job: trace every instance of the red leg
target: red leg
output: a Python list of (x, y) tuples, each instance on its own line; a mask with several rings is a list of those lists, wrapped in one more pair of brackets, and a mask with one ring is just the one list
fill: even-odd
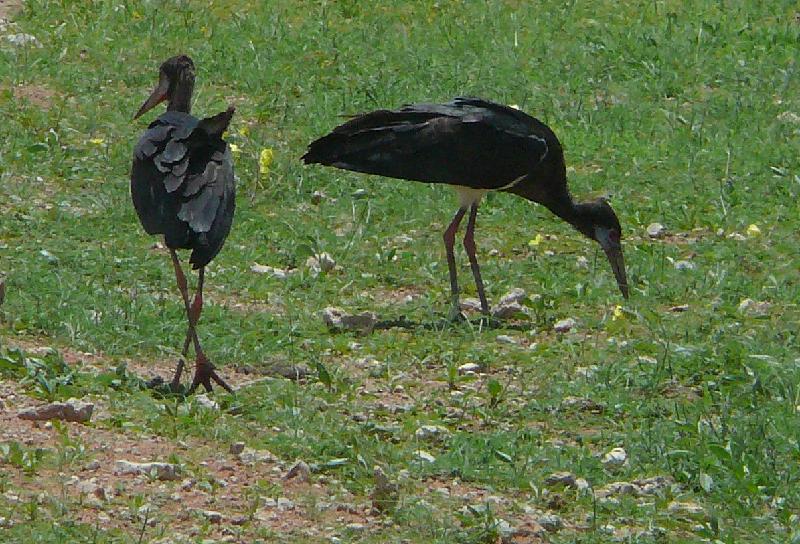
[(213, 365), (204, 354), (200, 346), (196, 333), (196, 325), (201, 314), (203, 305), (204, 267), (199, 268), (198, 285), (194, 300), (190, 309), (188, 309), (190, 322), (190, 328), (194, 340), (196, 356), (196, 365), (195, 374), (189, 393), (193, 393), (199, 385), (203, 385), (206, 391), (212, 391), (211, 379), (233, 395), (233, 390), (216, 372)]
[(474, 232), (478, 207), (477, 203), (471, 207), (463, 243), (465, 249), (469, 259), (473, 275), (475, 280), (480, 301), (482, 313), (489, 315), (489, 306), (485, 294), (484, 287), (476, 254), (476, 247), (474, 239)]
[(455, 240), (455, 235), (460, 224), (468, 208), (462, 207), (457, 211), (448, 227), (444, 232), (443, 237), (446, 251), (451, 289), (451, 294), (453, 309), (453, 317), (460, 316), (459, 297), (459, 292), (457, 278), (457, 274), (454, 250)]

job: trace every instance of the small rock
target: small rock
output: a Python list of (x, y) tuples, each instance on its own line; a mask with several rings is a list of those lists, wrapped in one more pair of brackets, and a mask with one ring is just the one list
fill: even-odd
[(582, 478), (577, 478), (575, 481), (575, 488), (580, 491), (584, 491), (588, 489), (589, 489), (590, 485), (588, 481), (586, 479)]
[(544, 514), (537, 519), (538, 524), (542, 526), (546, 531), (551, 532), (557, 532), (561, 530), (564, 526), (562, 518), (560, 516), (553, 514)]
[(321, 272), (326, 273), (332, 271), (336, 266), (336, 262), (328, 252), (323, 252), (315, 256), (309, 256), (306, 261), (306, 267), (310, 269), (313, 273), (317, 274)]
[(80, 401), (76, 399), (70, 399), (66, 402), (58, 402), (23, 410), (18, 413), (18, 418), (25, 420), (45, 421), (54, 419), (67, 421), (84, 423), (90, 421), (94, 408), (94, 404)]
[(585, 256), (581, 255), (576, 258), (576, 265), (580, 268), (588, 268), (589, 266), (589, 262), (587, 258)]
[(414, 452), (414, 456), (417, 460), (422, 461), (428, 463), (434, 463), (436, 459), (433, 455), (426, 451), (422, 450), (418, 450)]
[(518, 340), (513, 337), (509, 335), (501, 335), (503, 334), (496, 336), (496, 342), (503, 344), (514, 345), (518, 344)]
[(299, 482), (309, 482), (311, 471), (309, 465), (305, 462), (299, 459), (287, 472), (284, 477), (284, 480), (290, 480), (295, 479)]
[(84, 470), (89, 471), (95, 471), (101, 468), (101, 463), (97, 460), (92, 460), (84, 466)]
[(689, 311), (689, 305), (687, 304), (681, 304), (683, 305), (678, 305), (670, 307), (668, 311), (678, 313)]
[(659, 239), (663, 238), (666, 234), (667, 230), (665, 226), (661, 224), (656, 222), (649, 225), (646, 230), (649, 237), (655, 239)]
[(502, 302), (493, 307), (491, 313), (494, 318), (502, 320), (509, 319), (514, 317), (527, 315), (523, 306), (517, 301), (504, 303)]
[(199, 394), (194, 397), (195, 403), (205, 408), (212, 410), (219, 410), (220, 408), (219, 404), (215, 401), (210, 398), (205, 394)]
[(201, 513), (211, 524), (219, 524), (222, 522), (223, 516), (220, 512), (208, 510)]
[(237, 443), (232, 443), (229, 448), (229, 453), (234, 455), (238, 455), (242, 453), (244, 451), (245, 447), (245, 443), (243, 442), (235, 442)]
[(22, 33), (16, 34), (10, 34), (5, 37), (8, 42), (17, 47), (30, 46), (38, 48), (42, 48), (41, 42), (34, 35)]
[(672, 501), (668, 506), (668, 511), (672, 513), (693, 516), (702, 516), (705, 512), (703, 507), (697, 504), (689, 502)]
[(498, 303), (498, 304), (502, 305), (503, 304), (522, 303), (527, 297), (525, 290), (518, 288), (513, 288), (512, 290), (502, 296)]
[(688, 270), (692, 270), (696, 268), (695, 264), (689, 261), (683, 260), (679, 260), (674, 262), (674, 269), (681, 271)]
[(622, 448), (618, 447), (612, 449), (604, 455), (601, 461), (605, 468), (610, 469), (618, 468), (625, 464), (627, 460), (627, 452)]
[(758, 302), (750, 298), (746, 298), (741, 301), (738, 307), (739, 313), (754, 316), (764, 316), (768, 315), (772, 303), (764, 301)]
[(325, 194), (322, 192), (317, 190), (313, 192), (311, 196), (311, 200), (312, 204), (316, 205), (320, 204), (323, 199), (325, 198)]
[(481, 369), (481, 365), (473, 362), (469, 362), (471, 363), (466, 363), (458, 367), (458, 371), (459, 375), (464, 375), (470, 373), (478, 373)]
[(367, 527), (365, 524), (353, 522), (353, 523), (346, 524), (345, 529), (350, 532), (361, 532), (365, 531)]
[(257, 450), (249, 448), (245, 448), (239, 455), (239, 460), (244, 463), (269, 462), (274, 462), (278, 460), (272, 453), (266, 450)]
[(130, 474), (139, 475), (155, 475), (158, 480), (175, 480), (179, 478), (180, 467), (175, 464), (159, 462), (150, 462), (142, 463), (132, 462), (125, 460), (118, 460), (115, 464), (114, 473), (118, 475)]
[(327, 307), (322, 312), (322, 316), (323, 320), (329, 328), (336, 330), (356, 331), (365, 334), (371, 333), (378, 321), (376, 314), (372, 312), (364, 312), (360, 314), (347, 314), (342, 309), (334, 307)]
[(577, 325), (576, 321), (572, 318), (566, 318), (555, 323), (554, 330), (559, 333), (564, 333), (568, 332), (573, 329)]
[(437, 425), (421, 425), (415, 432), (415, 436), (418, 440), (425, 441), (441, 441), (447, 439), (451, 434), (447, 428)]
[(629, 482), (613, 482), (597, 490), (596, 493), (597, 497), (604, 498), (613, 496), (638, 495), (638, 486)]
[(461, 300), (459, 306), (460, 310), (465, 311), (473, 311), (477, 312), (481, 311), (481, 305), (480, 300), (473, 298), (466, 298)]
[(256, 263), (251, 266), (251, 271), (258, 274), (265, 274), (282, 280), (287, 278), (289, 274), (289, 271), (277, 268), (272, 267), (267, 265), (263, 265)]
[(295, 508), (295, 504), (289, 499), (285, 497), (279, 497), (275, 503), (276, 508), (280, 511), (284, 511), (291, 510)]
[(361, 199), (365, 198), (369, 195), (368, 194), (367, 190), (363, 189), (358, 189), (352, 193), (351, 196), (354, 199)]
[(544, 484), (548, 486), (553, 486), (560, 485), (565, 487), (576, 488), (576, 479), (574, 475), (569, 472), (564, 471), (562, 472), (556, 472), (551, 474), (544, 480)]

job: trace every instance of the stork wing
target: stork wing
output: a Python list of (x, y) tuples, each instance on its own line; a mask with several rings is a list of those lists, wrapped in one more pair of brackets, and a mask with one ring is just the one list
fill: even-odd
[[(381, 110), (357, 116), (336, 128), (329, 134), (311, 143), (303, 159), (307, 163), (317, 163), (355, 171), (418, 181), (460, 185), (483, 189), (501, 189), (530, 172), (547, 154), (546, 138), (532, 130), (531, 124), (522, 122), (504, 111), (487, 107), (487, 105), (505, 107), (483, 101), (471, 102), (458, 99), (450, 104), (422, 104), (406, 106), (398, 110)], [(533, 119), (519, 112), (524, 118)]]

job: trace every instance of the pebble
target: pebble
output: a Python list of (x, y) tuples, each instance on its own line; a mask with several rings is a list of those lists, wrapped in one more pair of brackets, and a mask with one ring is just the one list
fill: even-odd
[(229, 449), (229, 453), (234, 455), (238, 455), (242, 453), (244, 451), (245, 447), (245, 443), (243, 442), (235, 442), (230, 445)]
[(250, 448), (245, 448), (238, 456), (240, 461), (244, 463), (269, 462), (274, 462), (278, 460), (272, 453), (267, 450), (257, 450)]
[(576, 488), (576, 480), (575, 475), (569, 472), (564, 471), (562, 472), (556, 472), (551, 474), (544, 480), (544, 484), (548, 486), (552, 486), (561, 485), (565, 487)]
[(258, 274), (264, 274), (283, 280), (287, 278), (290, 272), (290, 271), (281, 269), (266, 265), (256, 263), (251, 266), (251, 271)]
[(26, 46), (30, 46), (38, 48), (43, 48), (41, 43), (36, 36), (30, 34), (22, 33), (18, 33), (16, 34), (10, 34), (5, 37), (8, 42), (15, 46), (19, 47)]
[(418, 450), (414, 452), (414, 456), (417, 460), (429, 463), (433, 463), (437, 459), (433, 455), (426, 451), (422, 450)]
[(695, 264), (689, 261), (683, 260), (679, 260), (674, 263), (674, 268), (677, 270), (692, 270), (696, 268)]
[(325, 198), (325, 194), (322, 192), (317, 190), (313, 192), (311, 196), (311, 200), (312, 204), (316, 205), (320, 204), (323, 199)]
[(518, 302), (514, 301), (512, 302), (500, 302), (492, 309), (491, 313), (493, 317), (500, 320), (509, 319), (516, 316), (526, 315), (525, 308)]
[(465, 311), (474, 311), (478, 312), (481, 311), (481, 304), (479, 299), (473, 298), (466, 298), (461, 300), (459, 306), (460, 310)]
[(469, 362), (471, 363), (466, 363), (458, 367), (458, 374), (463, 375), (470, 373), (478, 373), (481, 369), (481, 365), (473, 362)]
[(288, 470), (284, 477), (284, 480), (290, 480), (294, 479), (299, 482), (307, 482), (310, 478), (311, 470), (308, 464), (302, 460), (297, 460), (293, 466)]
[(496, 336), (496, 342), (500, 343), (501, 344), (514, 345), (518, 344), (518, 340), (513, 337), (509, 335), (501, 335), (503, 334)]
[(70, 399), (65, 402), (58, 402), (23, 410), (18, 413), (18, 418), (25, 420), (45, 421), (54, 419), (67, 421), (84, 423), (90, 421), (94, 408), (94, 404), (80, 401), (76, 399)]
[(132, 462), (125, 460), (118, 460), (115, 464), (114, 473), (118, 475), (131, 474), (140, 475), (148, 475), (155, 474), (157, 479), (162, 480), (175, 480), (179, 478), (180, 467), (174, 464), (159, 462), (150, 462), (142, 463)]
[(621, 467), (627, 460), (627, 452), (623, 448), (617, 447), (607, 452), (603, 457), (601, 461), (605, 468), (610, 469)]
[(561, 530), (564, 526), (562, 518), (560, 516), (553, 514), (544, 514), (537, 519), (538, 524), (542, 526), (546, 531), (551, 532), (557, 532)]
[(322, 318), (328, 327), (335, 330), (355, 331), (364, 334), (371, 333), (378, 321), (376, 314), (372, 312), (364, 312), (360, 314), (347, 314), (344, 310), (334, 307), (327, 307), (322, 312)]
[(663, 224), (655, 222), (648, 225), (646, 230), (649, 237), (655, 239), (659, 239), (663, 238), (666, 234), (667, 230)]
[(668, 311), (678, 313), (689, 311), (689, 305), (687, 304), (680, 304), (682, 305), (678, 305), (670, 307)]
[(220, 410), (220, 405), (215, 401), (210, 398), (205, 394), (200, 394), (193, 397), (196, 404), (210, 410)]
[(216, 511), (207, 510), (202, 512), (202, 515), (212, 524), (219, 524), (222, 522), (223, 516), (220, 512)]
[(568, 318), (557, 321), (554, 326), (554, 330), (559, 333), (564, 333), (568, 332), (573, 329), (577, 325), (576, 321), (572, 318)]
[(520, 303), (524, 301), (527, 297), (526, 290), (519, 288), (513, 288), (508, 292), (501, 297), (498, 304), (505, 304)]
[(697, 504), (689, 502), (672, 501), (668, 506), (668, 511), (672, 513), (689, 515), (692, 516), (699, 516), (705, 513), (703, 507)]
[(332, 271), (336, 266), (336, 262), (330, 254), (326, 252), (323, 252), (315, 256), (309, 256), (306, 261), (306, 267), (310, 269), (312, 272), (317, 274), (321, 272), (326, 273)]
[(415, 432), (415, 436), (418, 440), (425, 441), (439, 441), (444, 440), (451, 435), (450, 431), (445, 427), (437, 425), (421, 425)]

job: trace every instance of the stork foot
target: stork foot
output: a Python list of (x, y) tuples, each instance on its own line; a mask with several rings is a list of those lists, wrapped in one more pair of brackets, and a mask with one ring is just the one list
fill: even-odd
[(196, 366), (195, 373), (192, 384), (188, 391), (188, 395), (194, 393), (198, 386), (202, 385), (207, 392), (212, 392), (212, 381), (216, 383), (228, 392), (234, 394), (233, 389), (216, 373), (214, 365), (207, 359), (203, 356), (199, 356), (196, 362)]

